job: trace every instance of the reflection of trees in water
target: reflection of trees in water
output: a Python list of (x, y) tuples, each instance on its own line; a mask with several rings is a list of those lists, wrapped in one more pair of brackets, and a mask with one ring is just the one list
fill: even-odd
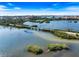
[(13, 27), (9, 26), (0, 26), (4, 29), (6, 29), (7, 28), (11, 30), (14, 29)]
[(73, 20), (68, 20), (67, 27), (66, 31), (67, 30), (68, 31), (72, 31), (73, 29), (71, 27), (71, 23), (73, 23)]
[(79, 21), (74, 21), (74, 23), (77, 23)]
[(72, 20), (69, 20), (68, 23), (72, 23)]
[(68, 23), (77, 23), (79, 21), (75, 20), (69, 20)]
[(74, 24), (74, 26), (77, 22), (78, 24), (78, 20), (68, 20), (67, 27), (67, 31), (73, 31), (72, 25)]
[(11, 30), (14, 28), (10, 27), (8, 28)]

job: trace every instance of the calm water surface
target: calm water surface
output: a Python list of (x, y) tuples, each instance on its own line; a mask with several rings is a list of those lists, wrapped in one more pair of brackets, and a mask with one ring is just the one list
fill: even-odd
[[(52, 43), (62, 43), (64, 42), (59, 42), (55, 41), (51, 40), (53, 41), (47, 40), (46, 40), (34, 34), (33, 30), (23, 29), (19, 29), (15, 28), (7, 27), (0, 26), (0, 56), (15, 56), (19, 57), (30, 56), (56, 56), (54, 57), (61, 56), (59, 57), (64, 56), (73, 56), (71, 57), (75, 56), (79, 56), (79, 43), (68, 43), (70, 47), (70, 50), (68, 51), (62, 51), (58, 52), (60, 51), (54, 53), (50, 52), (51, 53), (45, 53), (40, 55), (36, 55), (29, 53), (26, 51), (25, 50), (25, 46), (26, 46), (30, 44), (35, 44), (39, 45), (43, 48), (45, 48), (47, 44)], [(73, 27), (75, 30), (79, 30), (79, 29), (75, 28), (75, 26), (76, 26), (77, 28), (79, 23), (77, 23), (74, 25), (70, 25), (70, 27), (73, 26)], [(62, 25), (64, 28), (64, 25), (63, 26), (62, 24), (61, 22), (60, 27), (62, 27)], [(59, 24), (60, 22), (59, 23), (55, 22), (53, 22)], [(52, 27), (53, 29), (54, 24)], [(64, 24), (66, 25), (67, 24), (63, 23)], [(55, 39), (55, 37), (52, 38)], [(76, 25), (77, 24), (77, 27)]]
[(44, 29), (50, 29), (48, 30), (57, 29), (65, 30), (69, 29), (73, 31), (78, 31), (79, 33), (79, 21), (77, 20), (68, 20), (70, 21), (64, 20), (60, 20), (62, 21), (51, 21), (48, 23), (43, 23), (39, 24), (41, 23), (35, 23), (27, 22), (23, 23), (26, 25), (26, 24), (31, 26), (31, 25), (35, 24), (39, 27), (37, 28)]

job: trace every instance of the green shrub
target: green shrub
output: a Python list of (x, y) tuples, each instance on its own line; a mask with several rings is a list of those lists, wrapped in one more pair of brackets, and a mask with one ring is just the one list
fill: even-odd
[(48, 50), (51, 51), (56, 51), (65, 49), (68, 50), (68, 46), (65, 44), (48, 44)]
[(31, 52), (37, 55), (40, 54), (44, 53), (43, 52), (43, 51), (39, 46), (35, 45), (29, 45), (27, 51), (30, 52)]

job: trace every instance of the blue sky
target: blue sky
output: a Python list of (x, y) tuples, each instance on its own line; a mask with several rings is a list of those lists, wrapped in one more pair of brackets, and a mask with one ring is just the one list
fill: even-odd
[(79, 2), (0, 2), (0, 15), (79, 15)]

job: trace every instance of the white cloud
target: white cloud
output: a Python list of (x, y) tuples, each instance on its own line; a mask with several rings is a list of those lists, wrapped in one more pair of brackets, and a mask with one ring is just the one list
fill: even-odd
[(1, 11), (12, 10), (10, 9), (9, 9), (5, 6), (4, 5), (0, 5), (0, 11)]
[(14, 7), (15, 10), (20, 10), (22, 8), (18, 7)]
[(2, 5), (0, 5), (0, 10), (5, 10), (6, 6)]
[[(79, 15), (79, 10), (78, 12), (79, 8), (78, 10), (79, 7), (72, 7), (74, 8), (70, 7), (64, 8), (59, 11), (60, 10), (56, 10), (52, 8), (49, 8), (43, 9), (44, 8), (40, 9), (36, 10), (38, 9), (25, 9), (25, 10), (19, 7), (15, 7), (9, 11), (7, 11), (5, 7), (0, 7), (1, 8), (2, 8), (6, 11), (0, 11), (0, 15), (11, 15), (9, 16), (16, 15)], [(73, 12), (74, 10), (75, 12)], [(71, 12), (71, 10), (72, 10), (72, 11)], [(78, 11), (76, 11), (76, 10), (77, 10)]]
[(57, 6), (59, 4), (54, 4), (51, 6)]
[(11, 3), (8, 3), (9, 6), (15, 6)]
[(23, 10), (19, 11), (8, 11), (0, 12), (1, 14), (0, 15), (7, 15), (11, 16), (18, 15), (79, 15), (79, 12), (74, 12), (64, 11), (58, 12), (60, 11), (45, 11), (47, 10), (43, 11), (45, 10), (41, 11), (42, 10), (38, 11), (30, 10), (21, 11)]
[(8, 7), (4, 5), (0, 5), (0, 11), (6, 11), (11, 10), (9, 11), (16, 10), (20, 10), (21, 8), (20, 7), (8, 8)]
[(0, 8), (6, 8), (6, 6), (2, 5), (0, 5)]
[(66, 8), (63, 10), (74, 11), (79, 11), (79, 7), (75, 6), (71, 6)]

